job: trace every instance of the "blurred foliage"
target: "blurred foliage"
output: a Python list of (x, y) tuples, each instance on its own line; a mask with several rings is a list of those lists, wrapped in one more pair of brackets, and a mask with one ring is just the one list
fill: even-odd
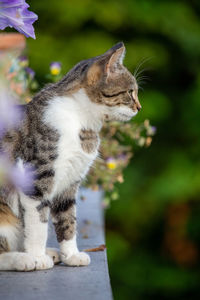
[(79, 61), (102, 53), (118, 41), (124, 40), (127, 50), (125, 63), (132, 72), (143, 59), (148, 59), (143, 66), (146, 70), (145, 74), (150, 79), (139, 95), (143, 108), (134, 121), (141, 122), (148, 118), (157, 128), (157, 133), (150, 148), (137, 151), (131, 165), (127, 168), (123, 185), (119, 186), (120, 196), (119, 201), (115, 201), (107, 212), (107, 240), (110, 274), (115, 300), (138, 299), (198, 299), (200, 295), (199, 281), (200, 215), (199, 195), (200, 191), (200, 141), (199, 137), (200, 115), (200, 2), (196, 0), (187, 1), (171, 0), (71, 0), (49, 0), (48, 4), (44, 1), (29, 1), (34, 12), (38, 14), (39, 19), (35, 24), (37, 40), (28, 39), (28, 48), (31, 67), (36, 71), (41, 86), (46, 82), (45, 75), (50, 61), (61, 61), (65, 72)]
[(145, 121), (139, 124), (135, 124), (132, 122), (122, 124), (119, 122), (105, 122), (100, 134), (101, 142), (99, 151), (100, 155), (96, 160), (84, 182), (84, 185), (94, 190), (101, 188), (105, 191), (105, 196), (103, 201), (103, 205), (105, 208), (110, 206), (112, 200), (117, 200), (119, 197), (118, 184), (124, 182), (123, 173), (125, 168), (129, 165), (131, 157), (134, 155), (133, 145), (136, 145), (140, 147), (149, 147), (152, 141), (152, 137), (155, 133), (155, 127), (150, 125), (149, 121), (145, 119)]
[[(20, 53), (15, 53), (11, 51), (7, 53), (1, 58), (0, 63), (0, 73), (2, 78), (4, 78), (3, 82), (6, 87), (11, 93), (13, 98), (16, 102), (21, 104), (28, 103), (31, 99), (33, 95), (38, 89), (38, 84), (34, 77), (35, 77), (35, 73), (29, 66), (29, 62), (27, 56), (20, 56)], [(6, 102), (6, 98), (4, 101)]]

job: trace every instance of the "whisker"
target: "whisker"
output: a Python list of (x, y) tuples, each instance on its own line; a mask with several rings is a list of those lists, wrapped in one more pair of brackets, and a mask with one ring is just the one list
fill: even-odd
[(144, 88), (139, 85), (138, 86), (138, 90), (140, 90), (144, 91)]
[(144, 82), (148, 82), (149, 80), (144, 78), (143, 80), (141, 77), (141, 79), (137, 81), (137, 83)]
[(135, 71), (134, 72), (134, 76), (136, 76), (139, 69), (145, 62), (147, 59), (148, 58), (143, 58), (138, 64), (136, 67)]
[(146, 82), (150, 82), (152, 80), (149, 78), (145, 78), (147, 77), (141, 78), (143, 77), (139, 78), (137, 81), (137, 84), (141, 82), (142, 81)]
[(140, 82), (138, 86), (140, 86), (141, 88), (141, 86), (146, 84), (146, 82)]
[(142, 80), (138, 82), (138, 88), (142, 87), (140, 86), (146, 84), (147, 84), (147, 82), (143, 80)]
[(147, 57), (149, 58), (145, 58), (140, 61), (142, 62), (139, 62), (139, 63), (135, 70), (133, 75), (135, 76), (133, 77), (137, 77), (138, 73), (139, 70), (142, 65), (144, 65), (144, 63), (145, 63), (154, 57)]
[(141, 79), (149, 79), (151, 77), (144, 75), (139, 77), (138, 77), (137, 81)]
[(143, 69), (139, 71), (135, 77), (137, 81), (138, 76), (142, 74), (146, 71), (152, 70), (149, 68), (143, 68)]

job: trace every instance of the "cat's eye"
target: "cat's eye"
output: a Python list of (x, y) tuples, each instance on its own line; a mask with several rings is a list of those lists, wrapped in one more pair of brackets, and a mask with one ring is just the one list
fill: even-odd
[(132, 100), (133, 98), (134, 100), (133, 94), (134, 90), (132, 89), (131, 88), (128, 92), (128, 93)]
[(130, 89), (128, 92), (129, 95), (134, 102), (137, 97), (137, 93), (136, 90)]
[(126, 91), (121, 91), (115, 94), (108, 94), (104, 92), (101, 92), (103, 96), (108, 98), (113, 97), (119, 96), (120, 95), (126, 93)]

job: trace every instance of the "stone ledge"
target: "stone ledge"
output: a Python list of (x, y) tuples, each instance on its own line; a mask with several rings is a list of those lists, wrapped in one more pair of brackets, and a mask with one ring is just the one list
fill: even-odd
[[(2, 299), (7, 300), (16, 300), (20, 299), (31, 300), (41, 300), (45, 299), (52, 300), (63, 300), (61, 299), (73, 300), (77, 299), (84, 300), (112, 300), (112, 295), (108, 270), (106, 251), (100, 252), (90, 252), (91, 264), (86, 267), (68, 267), (63, 265), (59, 265), (50, 270), (23, 273), (19, 272), (0, 272), (0, 294)], [(78, 245), (80, 250), (89, 248), (93, 248), (105, 243), (104, 234), (104, 224), (101, 203), (102, 194), (99, 192), (94, 192), (87, 190), (82, 190), (81, 194), (85, 196), (86, 200), (82, 201), (79, 196), (78, 205)], [(50, 223), (49, 230), (48, 246), (57, 247), (57, 243), (53, 229), (53, 227)]]

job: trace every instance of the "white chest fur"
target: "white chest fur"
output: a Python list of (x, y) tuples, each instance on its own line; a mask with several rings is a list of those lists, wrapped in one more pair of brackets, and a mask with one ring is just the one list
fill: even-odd
[(61, 193), (65, 189), (76, 182), (82, 179), (86, 174), (98, 154), (98, 147), (94, 152), (88, 153), (82, 149), (79, 136), (81, 129), (91, 129), (97, 132), (99, 131), (102, 125), (101, 118), (101, 112), (98, 105), (91, 102), (83, 90), (78, 90), (80, 91), (70, 97), (57, 97), (52, 99), (44, 116), (44, 122), (58, 131), (60, 138), (58, 144), (58, 158), (56, 159), (54, 164), (55, 176), (53, 189), (51, 195), (49, 195), (50, 199)]

